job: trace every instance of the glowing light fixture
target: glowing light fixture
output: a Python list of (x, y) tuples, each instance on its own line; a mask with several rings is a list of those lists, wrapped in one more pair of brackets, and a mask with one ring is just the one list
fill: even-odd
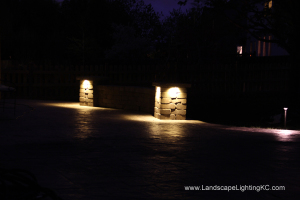
[(271, 0), (267, 2), (265, 2), (265, 8), (270, 9), (272, 8), (272, 0)]
[(237, 54), (242, 55), (242, 48), (243, 50), (242, 46), (237, 46)]
[(284, 128), (286, 128), (286, 120), (287, 112), (288, 108), (284, 107)]
[(83, 88), (86, 90), (89, 88), (90, 84), (91, 83), (87, 80), (84, 80), (83, 84)]
[(179, 88), (177, 87), (172, 87), (174, 88), (170, 88), (168, 91), (169, 95), (172, 97), (176, 97), (180, 92)]

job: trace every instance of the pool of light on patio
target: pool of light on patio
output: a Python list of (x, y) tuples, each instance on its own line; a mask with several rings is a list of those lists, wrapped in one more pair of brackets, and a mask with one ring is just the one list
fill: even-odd
[[(108, 111), (113, 114), (113, 119), (118, 120), (124, 120), (130, 121), (134, 122), (135, 121), (139, 123), (149, 123), (154, 125), (157, 124), (180, 124), (185, 125), (183, 124), (188, 124), (196, 126), (212, 126), (216, 128), (216, 130), (222, 130), (241, 131), (246, 132), (249, 134), (261, 134), (266, 136), (271, 135), (275, 137), (277, 141), (284, 142), (292, 142), (296, 138), (300, 137), (300, 130), (289, 130), (275, 129), (261, 128), (239, 127), (232, 127), (223, 125), (213, 124), (208, 123), (197, 120), (160, 120), (151, 115), (138, 112), (133, 112), (117, 109), (97, 107), (91, 107), (81, 106), (76, 102), (46, 102), (38, 103), (37, 101), (36, 105), (37, 104), (44, 106), (57, 107), (68, 109), (75, 109), (79, 111), (83, 111), (104, 112)], [(88, 117), (88, 113), (85, 113), (85, 116)], [(88, 128), (93, 128), (92, 126)], [(101, 123), (101, 121), (98, 122)]]

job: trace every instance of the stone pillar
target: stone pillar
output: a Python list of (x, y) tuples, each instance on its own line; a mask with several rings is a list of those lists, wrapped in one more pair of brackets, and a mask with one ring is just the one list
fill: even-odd
[(155, 98), (154, 117), (161, 119), (183, 120), (187, 119), (186, 118), (187, 102), (187, 89), (192, 85), (188, 84), (184, 84), (158, 83), (153, 83), (153, 87), (154, 85), (156, 87)]
[(93, 85), (94, 81), (90, 80), (80, 80), (80, 86), (79, 97), (80, 105), (83, 106), (94, 106), (94, 94)]
[(94, 76), (80, 76), (75, 79), (80, 81), (79, 97), (80, 105), (83, 106), (97, 106), (97, 98), (99, 97), (99, 93), (93, 88), (96, 88), (100, 83), (100, 81), (106, 81), (107, 79), (106, 77)]

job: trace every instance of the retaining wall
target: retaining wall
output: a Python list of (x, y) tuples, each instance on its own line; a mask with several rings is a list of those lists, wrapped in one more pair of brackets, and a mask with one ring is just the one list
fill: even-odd
[(140, 111), (149, 113), (153, 115), (154, 102), (155, 96), (155, 88), (129, 86), (103, 85), (94, 87), (94, 106), (114, 108), (120, 109)]

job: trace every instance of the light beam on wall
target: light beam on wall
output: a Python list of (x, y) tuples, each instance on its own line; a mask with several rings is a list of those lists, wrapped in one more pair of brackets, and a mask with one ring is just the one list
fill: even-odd
[(85, 79), (81, 79), (80, 82), (79, 97), (80, 105), (83, 106), (94, 106), (94, 91), (93, 80)]
[(168, 91), (168, 95), (169, 94), (171, 98), (176, 98), (177, 96), (180, 92), (179, 88), (177, 87), (173, 87), (174, 88), (170, 88)]
[(160, 87), (156, 87), (156, 98), (159, 98), (160, 97), (161, 89)]
[(86, 80), (85, 79), (83, 83), (83, 87), (86, 91), (90, 86), (90, 81)]

